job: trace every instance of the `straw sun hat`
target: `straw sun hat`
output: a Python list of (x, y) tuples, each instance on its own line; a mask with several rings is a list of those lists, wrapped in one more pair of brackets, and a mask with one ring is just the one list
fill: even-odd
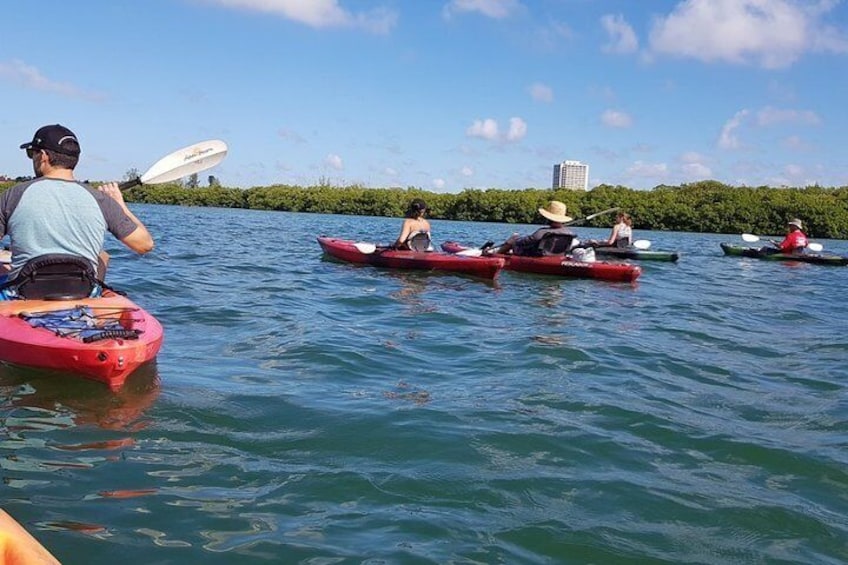
[(786, 225), (795, 226), (800, 230), (804, 230), (803, 229), (802, 223), (800, 219), (792, 219), (786, 223), (788, 224)]
[(544, 217), (552, 222), (563, 223), (571, 221), (573, 220), (570, 216), (566, 215), (567, 209), (566, 205), (559, 201), (551, 200), (546, 207), (538, 209), (538, 212)]

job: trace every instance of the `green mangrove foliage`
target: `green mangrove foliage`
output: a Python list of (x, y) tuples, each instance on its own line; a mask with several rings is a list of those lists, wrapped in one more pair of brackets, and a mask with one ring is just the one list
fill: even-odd
[[(429, 217), (436, 219), (534, 224), (544, 222), (537, 210), (552, 199), (562, 200), (568, 207), (569, 215), (580, 218), (611, 207), (619, 207), (630, 214), (636, 229), (737, 234), (746, 232), (764, 235), (783, 233), (786, 220), (797, 217), (805, 221), (810, 237), (848, 239), (848, 187), (826, 188), (815, 186), (802, 188), (734, 187), (715, 181), (702, 181), (678, 186), (661, 185), (649, 191), (635, 190), (622, 186), (601, 185), (587, 192), (528, 188), (520, 190), (486, 189), (468, 189), (456, 194), (433, 193), (416, 188), (366, 188), (358, 185), (338, 187), (325, 183), (309, 187), (277, 185), (244, 189), (223, 187), (217, 184), (204, 188), (189, 188), (180, 184), (139, 186), (125, 192), (128, 201), (161, 204), (243, 208), (312, 213), (402, 217), (411, 198), (423, 198), (429, 207)], [(585, 224), (599, 228), (611, 225), (614, 217), (605, 214)], [(1, 183), (1, 191), (14, 183)]]

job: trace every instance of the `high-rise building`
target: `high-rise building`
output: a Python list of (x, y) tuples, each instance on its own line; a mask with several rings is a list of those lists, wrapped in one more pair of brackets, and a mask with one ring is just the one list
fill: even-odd
[(588, 190), (589, 166), (578, 161), (567, 160), (553, 166), (553, 182), (552, 187), (555, 189), (560, 188), (564, 188), (572, 190)]

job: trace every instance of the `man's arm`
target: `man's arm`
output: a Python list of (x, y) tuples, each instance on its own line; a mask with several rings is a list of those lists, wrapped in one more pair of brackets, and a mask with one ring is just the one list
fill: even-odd
[(116, 182), (111, 182), (99, 186), (98, 190), (110, 197), (119, 205), (126, 216), (132, 220), (136, 225), (136, 229), (124, 237), (119, 240), (127, 246), (127, 247), (136, 252), (142, 254), (148, 253), (154, 249), (154, 240), (144, 224), (130, 211), (125, 202), (121, 191)]

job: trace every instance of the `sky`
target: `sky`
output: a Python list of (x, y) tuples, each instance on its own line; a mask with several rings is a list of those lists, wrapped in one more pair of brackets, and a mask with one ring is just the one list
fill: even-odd
[(608, 183), (641, 189), (712, 179), (731, 185), (848, 186), (846, 135), (848, 131), (848, 0), (92, 0), (85, 2), (43, 0), (3, 7), (0, 59), (0, 176), (32, 175), (31, 163), (18, 148), (42, 125), (59, 122), (76, 132), (83, 150), (76, 178), (120, 181), (132, 168), (142, 172), (167, 153), (206, 139), (223, 139), (230, 149), (224, 162), (199, 177), (203, 185), (212, 174), (225, 186), (245, 188), (278, 184), (419, 188), (448, 194), (470, 189), (550, 188), (554, 163), (574, 159), (589, 165), (590, 187)]

